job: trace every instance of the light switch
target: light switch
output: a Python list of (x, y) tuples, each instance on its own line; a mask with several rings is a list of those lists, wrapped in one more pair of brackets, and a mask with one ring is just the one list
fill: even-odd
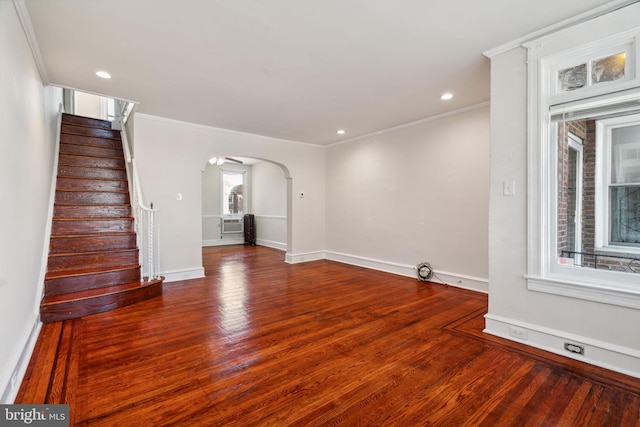
[(515, 194), (515, 181), (504, 181), (503, 184), (503, 195), (506, 196), (514, 196)]

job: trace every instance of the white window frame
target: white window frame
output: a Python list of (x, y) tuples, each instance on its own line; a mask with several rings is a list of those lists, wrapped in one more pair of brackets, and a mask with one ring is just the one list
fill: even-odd
[[(568, 149), (576, 151), (578, 159), (578, 163), (576, 167), (576, 175), (577, 179), (576, 186), (576, 193), (578, 196), (576, 201), (575, 220), (575, 248), (579, 252), (581, 252), (582, 244), (582, 218), (583, 212), (582, 201), (583, 185), (584, 151), (582, 139), (570, 132), (568, 132)], [(575, 254), (574, 259), (575, 264), (581, 264), (582, 254)]]
[(598, 120), (596, 130), (597, 152), (596, 157), (598, 161), (596, 165), (596, 194), (595, 231), (595, 248), (599, 250), (616, 253), (636, 254), (640, 256), (640, 245), (618, 245), (611, 243), (610, 232), (610, 214), (611, 210), (609, 192), (611, 186), (612, 162), (612, 131), (617, 128), (640, 124), (640, 114)]
[[(640, 82), (637, 71), (640, 67), (639, 43), (640, 29), (638, 18), (640, 14), (640, 4), (635, 4), (562, 31), (522, 45), (528, 49), (528, 178), (527, 186), (528, 208), (528, 262), (527, 285), (529, 290), (640, 309), (640, 274), (590, 269), (561, 263), (558, 258), (557, 219), (558, 184), (557, 161), (557, 125), (550, 120), (552, 108), (570, 112), (617, 103), (636, 97), (640, 91)], [(621, 47), (626, 53), (625, 77), (620, 80), (587, 86), (578, 90), (559, 93), (557, 71), (620, 52)]]
[[(239, 218), (243, 217), (244, 213), (249, 212), (246, 202), (248, 200), (247, 187), (247, 178), (245, 170), (239, 170), (227, 168), (221, 168), (220, 171), (220, 214), (222, 218)], [(243, 214), (225, 214), (225, 206), (228, 206), (229, 200), (225, 197), (224, 182), (224, 178), (225, 174), (236, 174), (242, 176), (243, 194)]]

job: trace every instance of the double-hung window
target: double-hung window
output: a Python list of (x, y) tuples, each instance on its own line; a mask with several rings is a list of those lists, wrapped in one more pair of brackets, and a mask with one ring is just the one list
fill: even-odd
[[(624, 15), (601, 18), (590, 30), (588, 23), (575, 30), (575, 38), (569, 31), (557, 37), (551, 35), (527, 44), (529, 56), (528, 218), (529, 260), (527, 282), (531, 290), (636, 308), (640, 308), (640, 101), (639, 54), (640, 26), (630, 18), (624, 24)], [(604, 28), (627, 25), (627, 29), (618, 34), (607, 33)]]
[(245, 211), (244, 200), (244, 171), (229, 170), (223, 169), (221, 171), (221, 181), (222, 189), (221, 193), (222, 197), (221, 203), (222, 217), (238, 217), (243, 215)]
[[(640, 113), (601, 120), (598, 124), (597, 134), (599, 141), (599, 149), (597, 155), (601, 160), (599, 185), (596, 189), (596, 198), (600, 203), (596, 218), (596, 248), (615, 252), (635, 254), (640, 259)], [(638, 268), (640, 273), (640, 264)]]

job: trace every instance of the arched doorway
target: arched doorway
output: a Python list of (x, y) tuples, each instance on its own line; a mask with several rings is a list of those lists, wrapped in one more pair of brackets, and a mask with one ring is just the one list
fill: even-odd
[[(292, 179), (286, 166), (268, 159), (245, 157), (225, 157), (213, 156), (205, 161), (205, 167), (202, 172), (202, 246), (213, 246), (239, 244), (244, 242), (242, 231), (235, 227), (243, 214), (251, 212), (255, 216), (257, 235), (257, 244), (274, 248), (289, 252), (291, 248), (291, 197)], [(226, 175), (242, 178), (242, 181), (237, 180), (225, 190), (224, 184)]]

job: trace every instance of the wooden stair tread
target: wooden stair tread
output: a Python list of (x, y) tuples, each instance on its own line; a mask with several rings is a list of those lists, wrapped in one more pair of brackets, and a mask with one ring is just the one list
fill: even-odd
[[(94, 203), (96, 204), (91, 204), (91, 206), (98, 206), (109, 207), (118, 206), (127, 207), (131, 205), (128, 203)], [(64, 206), (86, 206), (86, 204), (67, 202), (61, 201), (57, 201), (53, 204), (55, 205)]]
[(61, 190), (57, 189), (56, 192), (70, 192), (75, 193), (79, 192), (98, 193), (114, 193), (127, 194), (130, 192), (127, 190), (92, 190), (84, 189), (66, 188)]
[(98, 128), (90, 126), (84, 126), (73, 123), (62, 123), (61, 130), (60, 134), (71, 135), (75, 135), (84, 136), (92, 138), (97, 138), (117, 140), (120, 141), (121, 137), (119, 131), (112, 129), (108, 129)]
[[(89, 143), (83, 144), (78, 143), (62, 142), (61, 145), (60, 150), (66, 154), (72, 154), (86, 155), (96, 157), (114, 157), (123, 155), (123, 150), (121, 147), (105, 146), (97, 146)], [(103, 140), (105, 138), (99, 138)]]
[[(88, 142), (83, 143), (78, 141), (68, 142), (70, 141), (61, 142), (61, 144), (73, 145), (86, 147), (97, 148), (104, 148), (114, 150), (123, 151), (122, 147), (116, 144), (115, 146), (97, 146)], [(94, 139), (121, 142), (120, 138), (111, 138), (100, 136), (88, 136), (73, 134), (66, 133), (66, 135), (72, 135)]]
[[(67, 132), (62, 132), (61, 135), (73, 136), (78, 137), (84, 138), (99, 139), (113, 142), (122, 143), (121, 138), (117, 137), (111, 137), (100, 135), (87, 135), (79, 133)], [(72, 144), (77, 145), (92, 146), (89, 144), (81, 144), (69, 142), (63, 142), (60, 144)], [(117, 145), (116, 147), (100, 147), (103, 148), (109, 148), (118, 149)]]
[(114, 237), (135, 235), (136, 233), (132, 231), (126, 232), (112, 232), (96, 233), (74, 234), (64, 234), (52, 235), (51, 237), (56, 239), (73, 238), (81, 238), (96, 237), (103, 238), (111, 236)]
[[(86, 153), (88, 154), (70, 153), (61, 153), (66, 156), (85, 157), (95, 158), (106, 159), (111, 159), (124, 160), (120, 157), (114, 156), (97, 156), (92, 154)], [(62, 164), (66, 165), (69, 163), (59, 163)]]
[(74, 155), (67, 153), (60, 153), (59, 163), (59, 167), (97, 167), (120, 168), (125, 168), (125, 162), (124, 157), (120, 158), (115, 158), (95, 157), (83, 155)]
[(75, 114), (63, 113), (62, 116), (62, 123), (90, 127), (97, 127), (105, 129), (112, 129), (112, 122), (107, 120), (84, 116), (76, 115)]
[(62, 217), (56, 217), (52, 219), (55, 221), (110, 221), (115, 221), (120, 220), (127, 221), (131, 221), (135, 218), (131, 217), (74, 217), (70, 218)]
[(91, 221), (95, 221), (95, 224), (97, 224), (101, 221), (103, 222), (110, 221), (132, 222), (135, 219), (132, 217), (84, 217), (80, 218), (80, 217), (76, 218), (72, 217), (71, 218), (61, 217), (52, 218), (54, 222), (72, 222)]
[(107, 254), (113, 252), (137, 252), (139, 248), (135, 247), (136, 248), (123, 248), (102, 250), (84, 251), (72, 252), (50, 253), (48, 257), (56, 257), (73, 256), (84, 255)]
[[(120, 158), (121, 157), (109, 156), (97, 156), (89, 154), (71, 153), (60, 153), (65, 156), (75, 157), (98, 158), (102, 159), (106, 158), (110, 158), (122, 161), (123, 161), (124, 164), (124, 159)], [(70, 165), (68, 164), (63, 161), (58, 164)], [(87, 166), (82, 165), (85, 167), (91, 167), (91, 165), (85, 165)], [(92, 166), (95, 167), (104, 167), (102, 166)]]
[[(91, 138), (97, 138), (121, 141), (121, 137), (114, 136), (100, 135), (82, 134), (84, 133), (74, 132), (74, 129), (65, 129), (61, 131), (61, 134), (72, 135), (76, 135)], [(65, 125), (70, 126), (89, 129), (96, 129), (88, 126), (82, 126), (75, 124), (68, 123), (64, 123)], [(99, 129), (97, 130), (110, 131), (114, 131), (111, 129)]]
[(96, 273), (104, 273), (122, 271), (132, 269), (139, 269), (141, 265), (137, 264), (133, 264), (117, 267), (90, 267), (80, 268), (73, 270), (68, 270), (51, 272), (47, 272), (45, 276), (45, 280), (49, 280), (62, 278), (67, 277), (75, 277), (95, 274)]
[(41, 302), (41, 306), (44, 307), (61, 303), (86, 300), (92, 298), (113, 295), (135, 289), (149, 286), (162, 281), (162, 279), (155, 279), (157, 280), (131, 282), (119, 285), (92, 289), (69, 293), (45, 296)]
[[(80, 168), (102, 169), (110, 169), (123, 171), (126, 170), (126, 167), (118, 166), (105, 166), (89, 165), (91, 164), (85, 165), (79, 165), (73, 164), (75, 165), (62, 164), (65, 166), (72, 166)], [(75, 155), (73, 154), (65, 154), (68, 155), (73, 156)], [(87, 157), (86, 155), (83, 155), (79, 157)], [(90, 156), (88, 157), (93, 157), (94, 156)]]
[(60, 175), (56, 176), (59, 178), (63, 178), (73, 180), (78, 180), (99, 181), (129, 181), (125, 178), (119, 178), (97, 177), (88, 177), (73, 175)]

